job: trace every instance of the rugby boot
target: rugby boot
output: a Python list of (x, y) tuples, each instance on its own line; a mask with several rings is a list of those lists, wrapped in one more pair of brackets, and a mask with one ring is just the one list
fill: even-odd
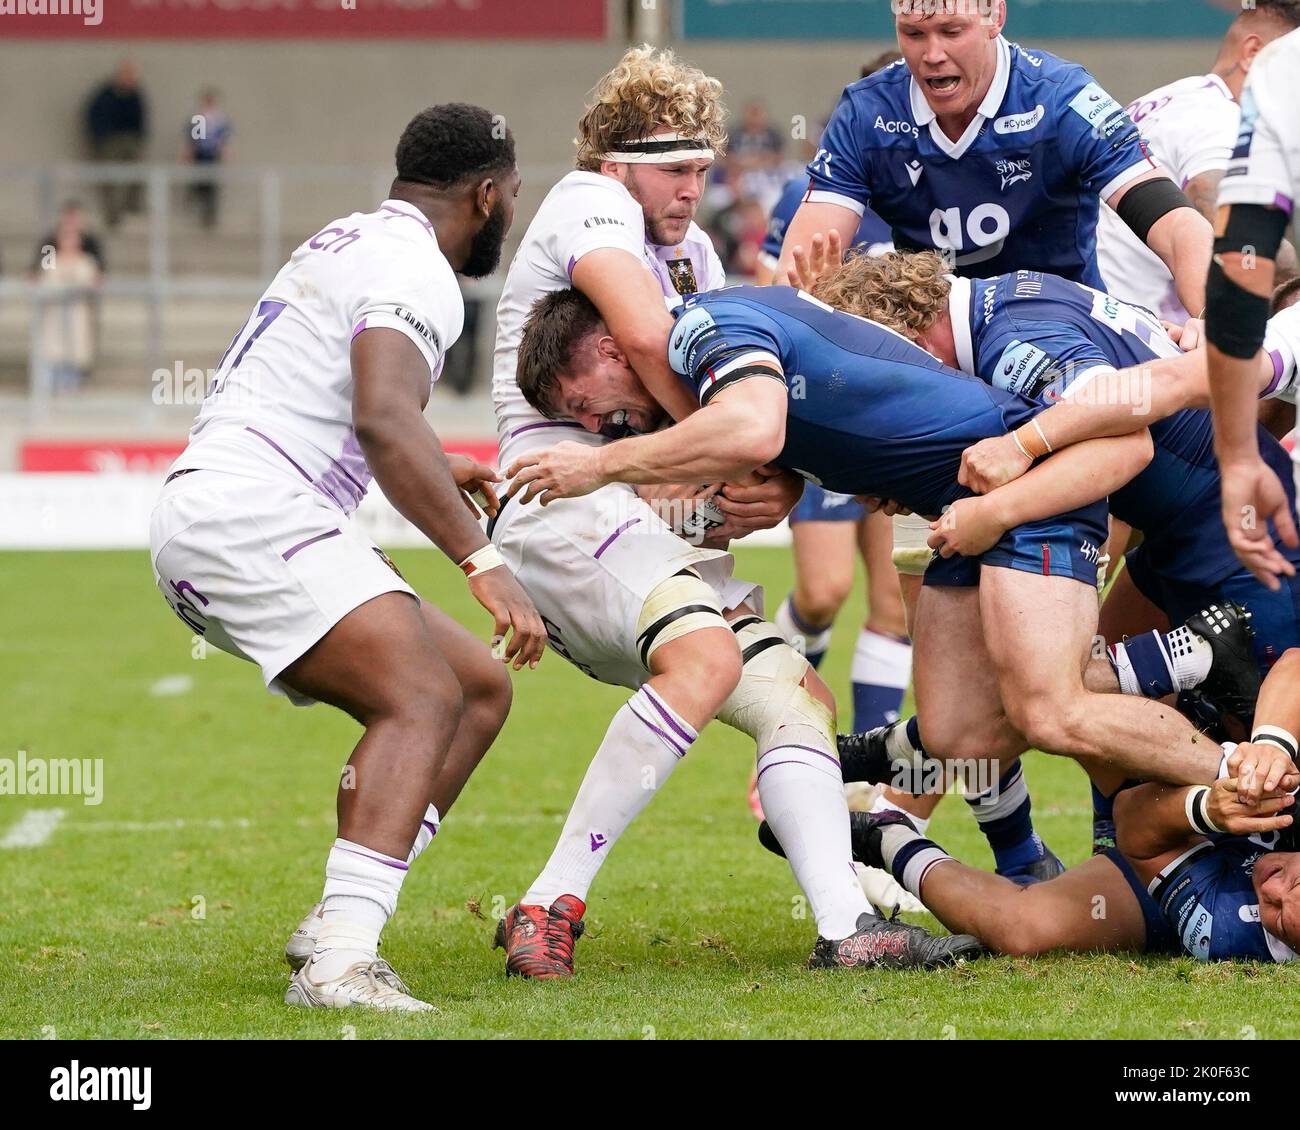
[(1199, 694), (1220, 709), (1239, 718), (1248, 725), (1253, 723), (1254, 709), (1262, 682), (1253, 646), (1254, 631), (1250, 624), (1251, 613), (1241, 605), (1230, 600), (1210, 606), (1186, 620), (1186, 627), (1210, 645), (1213, 655), (1210, 671), (1205, 679), (1196, 689)]
[(833, 940), (819, 937), (808, 963), (809, 968), (852, 968), (933, 969), (979, 958), (985, 952), (979, 940), (969, 935), (934, 936), (922, 927), (864, 912), (858, 919), (856, 932), (845, 939)]
[(562, 895), (550, 908), (515, 904), (498, 923), (493, 946), (506, 950), (506, 974), (533, 979), (570, 978), (574, 973), (573, 953), (575, 944), (586, 928), (583, 919), (585, 904), (576, 895)]

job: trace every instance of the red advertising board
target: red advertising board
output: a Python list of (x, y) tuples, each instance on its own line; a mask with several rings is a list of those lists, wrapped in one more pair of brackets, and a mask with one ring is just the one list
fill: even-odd
[(602, 40), (607, 36), (607, 0), (0, 0), (4, 38), (63, 39), (244, 39), (282, 38), (565, 39)]

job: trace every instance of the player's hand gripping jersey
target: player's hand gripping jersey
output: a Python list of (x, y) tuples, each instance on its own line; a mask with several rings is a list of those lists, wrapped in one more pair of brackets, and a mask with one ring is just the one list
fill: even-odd
[(548, 420), (527, 403), (516, 382), (516, 362), (523, 324), (534, 302), (545, 294), (572, 286), (571, 272), (582, 256), (601, 248), (621, 248), (641, 261), (656, 275), (670, 304), (683, 296), (725, 285), (724, 269), (708, 236), (693, 222), (683, 243), (661, 247), (647, 242), (643, 209), (620, 182), (601, 174), (576, 171), (565, 176), (551, 189), (529, 226), (509, 270), (497, 312), (498, 323), (492, 389), (499, 436), (501, 467), (507, 467), (518, 455), (563, 439), (597, 445), (608, 441), (598, 434), (587, 432), (576, 421)]
[[(1062, 396), (1086, 396), (1088, 384), (1103, 372), (1125, 369), (1179, 353), (1152, 314), (1088, 287), (1038, 272), (1023, 271), (993, 278), (953, 281), (950, 303), (959, 367), (994, 386), (1050, 405)], [(1111, 512), (1147, 535), (1140, 551), (1143, 567), (1186, 584), (1213, 585), (1241, 569), (1219, 521), (1220, 478), (1213, 445), (1213, 423), (1209, 412), (1184, 410), (1150, 426), (1155, 449), (1151, 464), (1128, 485), (1111, 495)], [(1275, 469), (1288, 467), (1288, 455), (1262, 427), (1258, 432), (1262, 455)], [(1300, 551), (1284, 550), (1299, 562)]]
[(429, 365), (431, 386), (441, 370), (443, 356), (461, 334), (465, 309), (455, 275), (442, 253), (430, 224), (411, 204), (389, 199), (374, 213), (355, 213), (332, 223), (299, 246), (269, 286), (223, 356), (192, 429), (189, 444), (172, 468), (223, 471), (257, 479), (290, 480), (310, 487), (344, 513), (352, 513), (363, 498), (372, 477), (352, 426), (351, 339), (364, 329), (389, 328), (404, 334), (416, 345)]
[(1094, 251), (1099, 203), (1133, 179), (1155, 169), (1130, 118), (1081, 66), (999, 39), (997, 70), (991, 87), (965, 135), (956, 142), (946, 137), (906, 65), (898, 63), (847, 87), (823, 135), (819, 151), (807, 167), (813, 185), (809, 200), (836, 204), (861, 213), (868, 205), (892, 228), (894, 245), (905, 250), (931, 249), (955, 252), (958, 274), (999, 273), (1030, 266), (1098, 286), (1102, 285)]

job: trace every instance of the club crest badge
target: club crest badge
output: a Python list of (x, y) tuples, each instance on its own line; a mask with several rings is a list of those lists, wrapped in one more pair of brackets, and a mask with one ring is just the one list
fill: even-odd
[(671, 280), (676, 291), (680, 295), (695, 294), (698, 290), (698, 285), (695, 274), (693, 264), (689, 257), (667, 260), (666, 265)]

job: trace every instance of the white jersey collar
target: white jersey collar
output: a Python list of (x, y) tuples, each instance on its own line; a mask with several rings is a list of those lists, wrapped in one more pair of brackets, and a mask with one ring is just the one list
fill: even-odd
[(971, 299), (972, 287), (971, 280), (955, 276), (946, 276), (951, 284), (948, 299), (948, 310), (952, 326), (958, 368), (969, 375), (976, 375), (973, 348), (973, 340), (971, 320)]
[(1000, 35), (997, 41), (997, 60), (995, 74), (988, 92), (980, 104), (976, 115), (960, 139), (954, 142), (939, 127), (936, 114), (926, 99), (920, 85), (913, 76), (910, 81), (910, 102), (917, 127), (928, 126), (932, 138), (942, 151), (954, 159), (960, 158), (973, 143), (984, 123), (997, 115), (1002, 106), (1009, 84), (1011, 63), (1009, 42)]

